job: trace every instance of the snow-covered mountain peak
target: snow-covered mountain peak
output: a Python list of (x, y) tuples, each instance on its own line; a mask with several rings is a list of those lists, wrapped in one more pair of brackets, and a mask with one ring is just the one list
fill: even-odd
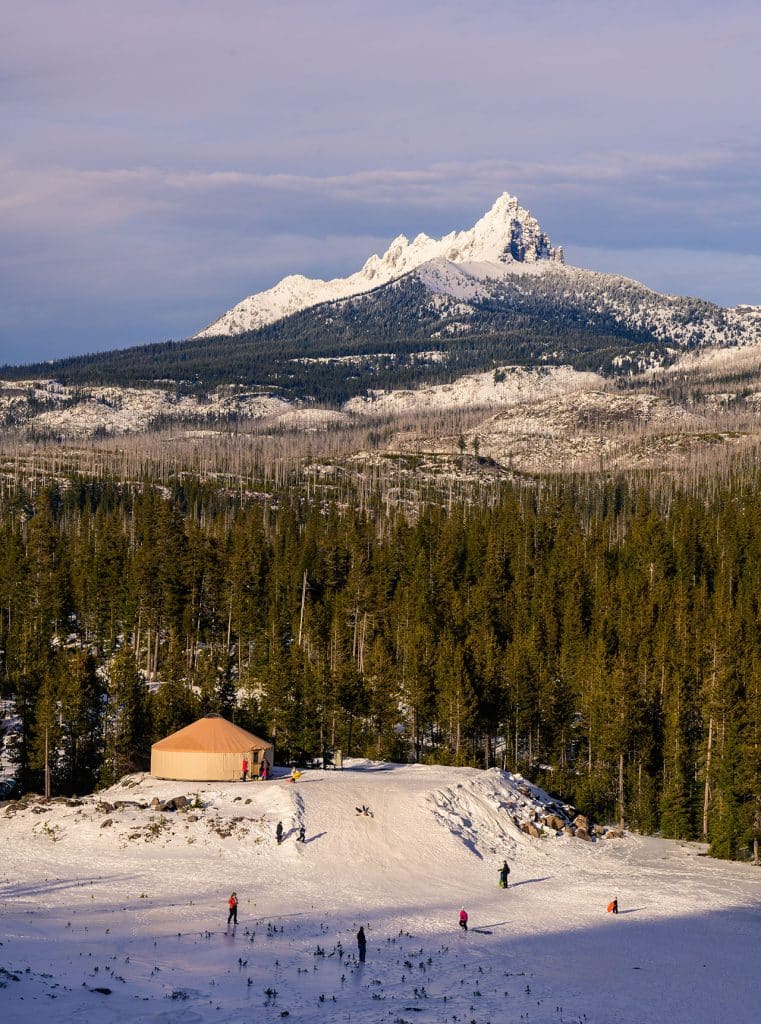
[(307, 278), (302, 275), (290, 275), (268, 290), (249, 296), (196, 336), (201, 337), (225, 334), (232, 335), (255, 329), (311, 306), (364, 293), (396, 279), (432, 260), (443, 258), (454, 263), (489, 263), (503, 266), (554, 265), (563, 264), (562, 248), (553, 246), (535, 218), (510, 194), (505, 191), (471, 229), (451, 232), (437, 240), (421, 232), (411, 241), (403, 234), (396, 236), (382, 255), (372, 255), (358, 272), (348, 277), (328, 281)]

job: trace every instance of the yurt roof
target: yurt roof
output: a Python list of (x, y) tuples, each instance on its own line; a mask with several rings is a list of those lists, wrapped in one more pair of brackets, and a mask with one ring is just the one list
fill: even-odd
[(181, 752), (225, 753), (246, 752), (256, 748), (261, 749), (272, 746), (269, 742), (261, 739), (216, 714), (211, 714), (154, 743), (152, 749)]

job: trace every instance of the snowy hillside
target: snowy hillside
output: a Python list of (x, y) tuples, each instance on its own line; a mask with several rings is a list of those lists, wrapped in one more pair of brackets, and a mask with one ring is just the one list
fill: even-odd
[(505, 192), (495, 202), (491, 209), (469, 230), (454, 231), (439, 239), (433, 239), (422, 233), (410, 241), (403, 234), (395, 238), (382, 256), (372, 255), (359, 272), (348, 277), (327, 281), (296, 275), (287, 276), (272, 288), (246, 298), (196, 336), (232, 335), (255, 329), (311, 306), (363, 293), (382, 285), (437, 257), (456, 263), (481, 261), (490, 263), (519, 265), (550, 261), (562, 263), (562, 250), (553, 247), (535, 219), (519, 205), (516, 198)]
[[(700, 846), (633, 837), (584, 840), (559, 829), (568, 809), (548, 808), (546, 796), (519, 778), (492, 771), (350, 762), (345, 772), (307, 771), (295, 786), (282, 777), (267, 783), (188, 784), (133, 777), (91, 799), (5, 805), (1, 815), (3, 932), (0, 961), (0, 1010), (4, 1024), (45, 1021), (154, 1022), (246, 1020), (373, 1024), (380, 1021), (485, 1022), (669, 1022), (697, 1024), (746, 1017), (757, 992), (755, 951), (761, 947), (761, 874), (752, 866), (704, 860)], [(227, 898), (234, 889), (240, 899), (239, 924), (226, 930)], [(355, 933), (362, 923), (368, 936), (367, 964), (357, 963)], [(511, 866), (509, 890), (497, 888), (497, 871), (505, 857)], [(456, 927), (460, 906), (471, 916), (467, 935)], [(179, 797), (189, 800), (180, 810), (161, 809), (160, 802)], [(616, 918), (605, 907), (615, 895), (621, 911)], [(277, 821), (285, 827), (282, 847), (274, 840)], [(295, 841), (303, 823), (307, 842)]]

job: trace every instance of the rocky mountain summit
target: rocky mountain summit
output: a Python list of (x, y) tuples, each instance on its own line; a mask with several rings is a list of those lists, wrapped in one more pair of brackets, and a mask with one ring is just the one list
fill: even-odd
[(563, 248), (553, 246), (535, 218), (519, 204), (517, 198), (504, 191), (485, 215), (471, 229), (451, 232), (440, 239), (434, 239), (421, 232), (411, 241), (401, 234), (393, 240), (383, 255), (372, 255), (358, 272), (348, 277), (330, 280), (310, 279), (300, 275), (290, 275), (268, 290), (249, 296), (195, 336), (202, 337), (238, 334), (258, 328), (299, 311), (326, 302), (358, 295), (394, 280), (432, 260), (442, 258), (453, 263), (493, 263), (505, 265), (563, 264)]

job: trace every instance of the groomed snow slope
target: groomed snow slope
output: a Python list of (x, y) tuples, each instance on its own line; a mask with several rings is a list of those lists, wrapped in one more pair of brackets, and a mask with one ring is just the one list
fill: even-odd
[[(534, 790), (503, 772), (351, 762), (344, 772), (307, 771), (295, 786), (282, 777), (267, 783), (190, 785), (137, 777), (98, 796), (109, 803), (198, 794), (203, 808), (165, 814), (129, 806), (111, 810), (88, 799), (81, 805), (7, 811), (0, 819), (2, 845), (0, 1017), (5, 1024), (35, 1020), (204, 1024), (211, 1021), (444, 1022), (707, 1022), (747, 1017), (758, 997), (757, 960), (761, 942), (761, 872), (750, 866), (700, 859), (698, 846), (631, 837), (588, 843), (562, 835), (531, 840), (514, 821), (532, 817)], [(226, 899), (233, 888), (241, 898), (238, 928), (226, 931)], [(363, 922), (369, 939), (367, 964), (356, 964), (354, 933)], [(497, 871), (504, 856), (512, 867), (509, 891), (497, 888)], [(460, 905), (469, 910), (471, 931), (462, 935), (455, 924)], [(622, 913), (605, 914), (606, 903), (617, 895)], [(279, 848), (273, 833), (281, 819), (287, 836)], [(307, 843), (295, 842), (296, 828), (304, 823)], [(366, 804), (374, 816), (356, 814)]]

